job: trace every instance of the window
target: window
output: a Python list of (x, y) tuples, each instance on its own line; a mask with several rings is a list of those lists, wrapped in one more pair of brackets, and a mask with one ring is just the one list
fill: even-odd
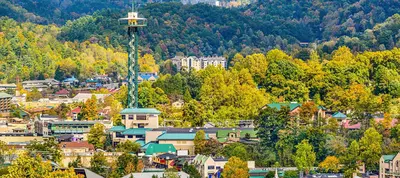
[(136, 120), (147, 120), (147, 119), (146, 115), (137, 115), (136, 118)]
[(220, 166), (216, 166), (217, 171), (218, 170), (222, 168)]
[(133, 138), (133, 135), (128, 135), (128, 138)]
[(181, 141), (177, 141), (177, 144), (181, 144)]
[(116, 137), (119, 138), (124, 138), (125, 136), (120, 133), (122, 132), (116, 132)]
[(133, 120), (134, 116), (133, 118), (133, 115), (129, 115), (128, 118), (129, 120)]
[(126, 116), (124, 115), (122, 115), (122, 120), (125, 120), (126, 118)]
[(208, 169), (214, 169), (214, 166), (208, 166)]
[(144, 135), (136, 135), (136, 138), (144, 138)]
[(181, 141), (182, 144), (186, 144), (186, 141)]

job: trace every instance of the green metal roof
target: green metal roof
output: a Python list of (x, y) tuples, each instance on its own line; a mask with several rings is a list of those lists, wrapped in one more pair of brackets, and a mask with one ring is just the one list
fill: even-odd
[(140, 144), (141, 147), (145, 145), (145, 141), (143, 140), (136, 140), (135, 142)]
[(158, 110), (154, 108), (127, 108), (123, 110), (122, 110), (120, 114), (160, 114), (162, 113)]
[(386, 162), (386, 163), (392, 160), (393, 160), (396, 155), (383, 155), (384, 162)]
[(221, 143), (223, 143), (227, 141), (227, 138), (225, 137), (221, 137), (223, 138), (217, 138), (217, 141)]
[(130, 128), (132, 129), (127, 129), (120, 134), (127, 135), (145, 135), (145, 132), (152, 129), (147, 128)]
[(151, 155), (159, 153), (171, 153), (176, 152), (176, 148), (171, 144), (164, 144), (150, 143), (147, 148), (145, 152), (145, 155)]
[(203, 155), (197, 155), (194, 159), (194, 160), (196, 163), (197, 164), (202, 164), (206, 161), (208, 161), (206, 160), (210, 157), (209, 156)]
[(12, 98), (12, 96), (6, 93), (2, 92), (0, 94), (0, 98)]
[(241, 138), (245, 138), (245, 135), (248, 134), (250, 135), (250, 138), (256, 138), (257, 136), (257, 131), (253, 130), (241, 130), (240, 132), (240, 136)]
[(291, 102), (293, 103), (274, 103), (268, 104), (269, 107), (274, 108), (278, 110), (279, 110), (283, 107), (289, 107), (290, 111), (291, 111), (301, 106), (301, 104), (296, 102)]
[(268, 170), (258, 169), (250, 169), (249, 172), (250, 174), (254, 173), (252, 174), (259, 173), (268, 173), (269, 171)]
[(57, 122), (52, 122), (52, 125), (93, 125), (97, 123), (99, 123), (99, 121), (55, 121)]
[[(158, 140), (194, 140), (196, 133), (165, 133), (161, 135), (158, 138)], [(208, 134), (205, 135), (206, 139), (209, 139)]]
[(121, 132), (125, 130), (125, 126), (113, 126), (110, 130), (110, 131), (115, 132)]
[[(223, 138), (229, 137), (228, 136), (228, 134), (234, 132), (232, 133), (236, 133), (238, 130), (218, 130), (216, 135), (218, 139)], [(247, 133), (250, 134), (251, 139), (252, 138), (256, 138), (257, 136), (257, 131), (253, 130), (239, 130), (240, 133), (240, 138), (244, 138)]]
[(333, 114), (332, 116), (333, 118), (337, 118), (344, 119), (348, 117), (344, 114), (340, 112), (337, 112)]

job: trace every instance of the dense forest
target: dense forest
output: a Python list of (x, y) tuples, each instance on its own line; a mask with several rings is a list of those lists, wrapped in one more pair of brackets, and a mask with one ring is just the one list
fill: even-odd
[[(241, 8), (223, 8), (201, 4), (193, 5), (183, 5), (179, 3), (142, 3), (139, 10), (149, 21), (148, 27), (141, 31), (142, 39), (141, 43), (143, 53), (152, 53), (157, 61), (170, 58), (177, 54), (196, 55), (224, 55), (230, 58), (239, 52), (245, 55), (257, 52), (265, 52), (271, 49), (278, 48), (295, 55), (303, 56), (305, 50), (300, 47), (300, 42), (311, 43), (308, 47), (318, 49), (319, 54), (329, 54), (340, 46), (346, 45), (354, 51), (377, 50), (391, 49), (398, 45), (398, 30), (399, 18), (393, 15), (400, 10), (400, 5), (398, 1), (391, 2), (380, 0), (372, 1), (348, 0), (334, 1), (330, 0), (308, 1), (300, 0), (287, 2), (274, 0), (272, 1), (260, 1)], [(103, 46), (123, 49), (126, 43), (125, 29), (118, 22), (118, 18), (124, 16), (129, 8), (129, 3), (124, 1), (100, 1), (92, 0), (70, 1), (42, 1), (38, 2), (29, 0), (9, 1), (1, 0), (1, 15), (10, 17), (20, 21), (29, 21), (34, 23), (47, 24), (54, 23), (61, 27), (61, 32), (57, 38), (63, 41), (82, 41), (90, 40)], [(45, 9), (55, 9), (53, 12)]]

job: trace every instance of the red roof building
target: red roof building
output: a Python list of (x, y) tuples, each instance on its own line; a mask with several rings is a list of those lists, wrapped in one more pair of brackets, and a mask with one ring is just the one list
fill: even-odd
[(65, 89), (63, 89), (58, 91), (54, 94), (59, 95), (69, 95), (69, 91)]

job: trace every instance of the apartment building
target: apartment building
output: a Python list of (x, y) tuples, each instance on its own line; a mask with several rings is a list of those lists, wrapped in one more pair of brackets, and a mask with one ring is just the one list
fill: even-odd
[(110, 129), (112, 136), (114, 146), (120, 142), (128, 140), (133, 141), (141, 140), (145, 138), (146, 132), (159, 127), (158, 117), (161, 112), (156, 109), (152, 108), (128, 108), (123, 110), (120, 114), (121, 114), (123, 126), (115, 126)]
[(197, 70), (204, 69), (208, 66), (210, 65), (217, 66), (221, 66), (225, 68), (227, 67), (227, 62), (226, 58), (222, 57), (215, 56), (211, 57), (202, 57), (198, 58), (194, 56), (185, 57), (181, 56), (175, 56), (175, 57), (171, 59), (173, 64), (177, 66), (177, 69), (178, 71), (183, 70), (189, 70), (193, 69)]
[(7, 113), (9, 112), (11, 108), (11, 104), (12, 96), (6, 93), (0, 93), (0, 113)]
[(396, 178), (400, 177), (400, 152), (396, 153), (398, 154), (387, 155), (383, 155), (380, 159), (379, 163), (379, 177), (382, 178)]

